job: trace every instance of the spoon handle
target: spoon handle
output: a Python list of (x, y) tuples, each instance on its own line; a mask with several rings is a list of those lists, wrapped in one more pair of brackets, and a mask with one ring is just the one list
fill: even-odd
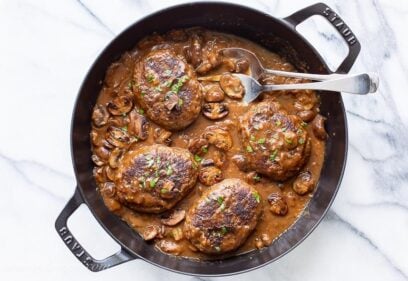
[(346, 77), (337, 79), (329, 80), (321, 82), (309, 83), (293, 84), (263, 85), (262, 91), (292, 90), (308, 89), (312, 90), (316, 90), (337, 91), (350, 93), (354, 94), (363, 95), (370, 93), (374, 93), (378, 89), (379, 79), (377, 73), (362, 73), (364, 74), (352, 75), (347, 75)]
[(301, 78), (317, 81), (323, 81), (342, 78), (349, 75), (343, 74), (335, 74), (337, 73), (325, 75), (317, 74), (302, 73), (294, 72), (290, 72), (272, 69), (264, 69), (263, 75), (269, 75), (267, 74), (273, 75), (286, 77)]

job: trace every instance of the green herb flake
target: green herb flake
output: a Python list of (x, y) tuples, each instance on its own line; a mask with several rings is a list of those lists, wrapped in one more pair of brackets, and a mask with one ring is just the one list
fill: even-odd
[(169, 76), (173, 73), (172, 72), (170, 69), (166, 69), (163, 73), (164, 75)]
[(140, 177), (142, 178), (139, 178), (139, 186), (144, 189), (146, 186), (146, 181), (144, 177)]
[(250, 141), (255, 141), (255, 136), (253, 135), (250, 136)]
[(138, 109), (138, 113), (142, 115), (144, 115), (145, 111), (142, 109)]
[(222, 196), (218, 196), (216, 200), (217, 200), (218, 204), (221, 205), (224, 203), (224, 197)]
[(248, 144), (246, 148), (247, 152), (252, 153), (253, 152), (253, 148), (249, 145)]
[(169, 191), (165, 188), (163, 188), (160, 190), (160, 194), (161, 192), (163, 194), (168, 192)]
[(252, 195), (254, 199), (255, 199), (257, 203), (260, 203), (261, 199), (261, 198), (258, 192), (253, 192)]
[(283, 129), (282, 127), (282, 132), (286, 132), (287, 130), (287, 128), (285, 126)]
[(302, 121), (301, 124), (302, 127), (307, 127), (308, 125), (306, 122)]
[(204, 154), (208, 153), (208, 147), (204, 146), (201, 148), (201, 149), (203, 153), (206, 153)]
[(155, 187), (159, 179), (159, 177), (154, 177), (156, 178), (151, 179), (149, 183), (150, 185), (150, 187), (151, 189)]
[(299, 135), (302, 135), (303, 134), (303, 130), (302, 129), (298, 129), (296, 133)]
[(279, 119), (275, 121), (275, 125), (277, 126), (281, 126), (282, 123), (281, 120), (280, 121)]
[(293, 142), (294, 141), (290, 138), (285, 138), (285, 142), (289, 144), (292, 144)]
[(141, 96), (143, 97), (147, 94), (145, 92), (141, 92)]
[(150, 158), (147, 158), (146, 156), (147, 162), (147, 166), (148, 168), (153, 166), (154, 162), (155, 162), (154, 159)]
[(173, 169), (171, 165), (167, 165), (166, 170), (166, 175), (169, 176), (173, 173)]
[(133, 90), (133, 85), (134, 87), (135, 82), (136, 81), (132, 80), (128, 82), (128, 88), (129, 90)]
[(147, 77), (146, 76), (148, 82), (151, 83), (153, 82), (155, 78), (153, 74), (148, 74)]
[(276, 148), (272, 153), (269, 158), (271, 161), (274, 161), (278, 153), (278, 151)]
[(223, 211), (225, 210), (225, 206), (226, 208), (224, 201), (220, 206), (220, 210)]
[(263, 144), (267, 141), (266, 140), (265, 138), (262, 138), (258, 139), (257, 143), (259, 144)]
[(254, 177), (253, 175), (253, 179), (256, 183), (257, 182), (261, 181), (261, 178), (257, 173)]
[(300, 143), (298, 144), (304, 144), (305, 143), (305, 139), (304, 138), (300, 138), (298, 142)]
[(199, 163), (203, 160), (202, 159), (199, 155), (195, 154), (194, 156), (194, 160)]
[(183, 86), (184, 84), (189, 78), (187, 75), (185, 75), (180, 78), (178, 78), (177, 83), (174, 83), (171, 87), (171, 91), (177, 94)]
[(125, 126), (121, 128), (122, 131), (127, 132), (128, 131), (128, 127), (126, 126)]
[(178, 101), (178, 106), (181, 107), (182, 106), (184, 102), (183, 99), (179, 98)]
[(227, 227), (223, 226), (220, 231), (223, 236), (228, 233), (228, 231)]

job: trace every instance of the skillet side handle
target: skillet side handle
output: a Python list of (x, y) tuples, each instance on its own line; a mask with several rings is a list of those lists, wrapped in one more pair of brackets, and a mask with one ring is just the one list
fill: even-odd
[(128, 253), (125, 249), (121, 248), (121, 250), (114, 254), (102, 260), (98, 260), (92, 257), (80, 244), (75, 238), (72, 234), (67, 225), (67, 221), (70, 216), (75, 212), (80, 205), (84, 203), (83, 199), (77, 187), (73, 196), (68, 202), (64, 208), (59, 215), (55, 223), (55, 227), (58, 233), (65, 244), (68, 248), (80, 262), (84, 265), (91, 271), (96, 272), (101, 271), (128, 261), (135, 259), (136, 258)]
[(361, 46), (358, 40), (352, 31), (349, 27), (330, 7), (323, 3), (317, 3), (298, 11), (291, 15), (283, 19), (284, 20), (295, 29), (297, 25), (310, 17), (315, 15), (319, 15), (325, 18), (338, 32), (346, 43), (348, 47), (348, 53), (346, 57), (334, 73), (348, 73), (355, 61), (360, 52)]

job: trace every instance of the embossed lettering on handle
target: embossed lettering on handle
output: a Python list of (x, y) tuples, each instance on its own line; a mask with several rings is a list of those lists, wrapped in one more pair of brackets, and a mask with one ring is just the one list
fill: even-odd
[(348, 73), (355, 61), (360, 51), (361, 47), (359, 42), (355, 35), (347, 24), (342, 20), (340, 16), (324, 3), (317, 3), (301, 10), (283, 19), (285, 21), (295, 30), (297, 25), (310, 17), (315, 15), (319, 15), (325, 18), (339, 33), (346, 43), (349, 49), (348, 53), (346, 57), (334, 73)]
[(68, 202), (58, 217), (55, 223), (55, 227), (58, 233), (65, 244), (78, 260), (85, 266), (90, 270), (94, 272), (101, 271), (106, 269), (128, 261), (136, 258), (131, 255), (123, 248), (118, 252), (102, 260), (98, 260), (93, 258), (81, 245), (75, 238), (67, 226), (67, 221), (74, 211), (75, 212), (80, 205), (84, 203), (81, 195), (78, 189), (76, 189), (75, 193), (71, 199)]

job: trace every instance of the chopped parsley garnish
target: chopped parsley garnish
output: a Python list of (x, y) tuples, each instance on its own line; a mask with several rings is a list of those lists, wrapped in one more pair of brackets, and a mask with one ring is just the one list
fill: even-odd
[(141, 96), (143, 97), (147, 94), (145, 92), (141, 92)]
[(253, 135), (250, 136), (250, 141), (255, 141), (255, 136)]
[(155, 87), (155, 91), (160, 92), (162, 91), (162, 88), (160, 86), (156, 86), (158, 87)]
[(299, 135), (302, 135), (303, 134), (303, 130), (302, 129), (298, 129), (296, 133)]
[(166, 175), (169, 176), (173, 173), (173, 169), (171, 165), (169, 164), (166, 168)]
[(202, 160), (202, 159), (199, 155), (195, 154), (194, 157), (194, 159), (195, 161), (200, 163)]
[(302, 121), (301, 124), (302, 127), (307, 127), (308, 124), (306, 122)]
[(264, 144), (266, 140), (265, 138), (261, 138), (259, 139), (258, 139), (257, 143), (260, 144)]
[(228, 231), (227, 227), (223, 226), (220, 231), (222, 235), (224, 235), (228, 233)]
[(144, 177), (140, 177), (142, 178), (139, 178), (139, 186), (140, 186), (144, 189), (146, 186), (146, 181)]
[(283, 129), (282, 127), (282, 132), (284, 132), (288, 129), (285, 127)]
[(153, 74), (148, 74), (147, 77), (146, 76), (148, 82), (151, 83), (153, 82), (155, 78)]
[(305, 139), (303, 138), (299, 138), (299, 142), (298, 140), (299, 144), (304, 144), (305, 143)]
[(276, 148), (272, 153), (269, 158), (271, 161), (274, 161), (278, 153), (278, 151)]
[(159, 177), (154, 177), (156, 178), (151, 179), (149, 183), (150, 184), (150, 188), (154, 188), (156, 185), (159, 179)]
[(178, 101), (178, 106), (181, 107), (182, 106), (184, 102), (183, 99), (179, 98)]
[(126, 126), (125, 126), (121, 128), (122, 131), (127, 132), (128, 131), (128, 127)]
[(280, 121), (279, 119), (275, 121), (275, 125), (277, 126), (281, 126), (282, 123), (281, 120)]
[(166, 193), (169, 191), (165, 188), (163, 188), (159, 191), (162, 193)]
[(246, 148), (247, 152), (252, 153), (253, 152), (253, 148), (249, 145), (248, 144)]
[(204, 145), (201, 149), (203, 153), (207, 153), (208, 152), (208, 148), (205, 146)]
[(144, 115), (144, 113), (145, 113), (143, 109), (138, 109), (138, 113), (142, 115)]
[(172, 71), (170, 69), (166, 69), (163, 73), (164, 75), (168, 76), (172, 74)]
[(262, 179), (261, 178), (257, 173), (254, 177), (253, 175), (253, 180), (257, 182), (258, 182)]
[(218, 204), (221, 205), (224, 203), (224, 197), (222, 196), (218, 196), (216, 200), (217, 200)]
[(294, 141), (290, 138), (285, 138), (285, 142), (289, 144), (292, 144), (293, 142)]
[(152, 167), (155, 161), (153, 160), (155, 159), (149, 158), (146, 157), (147, 163), (147, 167)]
[(178, 78), (177, 83), (174, 83), (171, 87), (171, 91), (177, 94), (180, 90), (184, 84), (189, 78), (187, 75), (185, 75), (180, 78)]
[(260, 203), (261, 198), (260, 197), (259, 193), (257, 192), (253, 192), (252, 195), (258, 204), (259, 203)]

